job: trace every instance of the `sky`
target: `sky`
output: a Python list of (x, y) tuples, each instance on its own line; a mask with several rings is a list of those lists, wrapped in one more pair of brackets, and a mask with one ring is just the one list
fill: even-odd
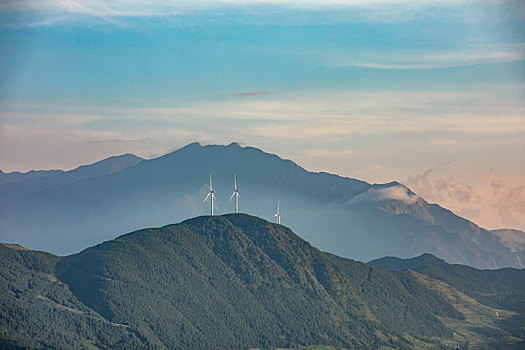
[(401, 181), (427, 201), (439, 204), (487, 228), (525, 228), (525, 2), (501, 0), (430, 0), (426, 1), (390, 0), (310, 0), (299, 2), (288, 0), (125, 1), (71, 0), (5, 0), (0, 3), (0, 169), (5, 172), (38, 169), (71, 169), (115, 154), (132, 153), (149, 159), (196, 141), (206, 144), (229, 144), (232, 140), (289, 158), (311, 171), (326, 171), (371, 182)]

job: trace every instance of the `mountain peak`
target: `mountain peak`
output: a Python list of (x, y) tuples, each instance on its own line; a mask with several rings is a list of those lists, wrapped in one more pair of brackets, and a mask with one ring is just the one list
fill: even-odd
[(235, 142), (231, 142), (230, 144), (226, 145), (218, 144), (214, 144), (204, 145), (199, 142), (193, 142), (169, 152), (163, 156), (161, 156), (161, 158), (163, 157), (177, 154), (181, 152), (192, 151), (203, 149), (215, 148), (230, 149), (239, 149), (243, 148), (239, 143)]
[(179, 149), (180, 150), (184, 150), (196, 148), (200, 148), (204, 146), (199, 142), (193, 142), (186, 145)]
[(30, 249), (18, 244), (12, 243), (1, 243), (0, 241), (0, 245), (1, 245), (14, 250), (29, 251), (30, 251)]
[(73, 172), (86, 172), (92, 176), (97, 175), (108, 173), (114, 173), (137, 164), (143, 160), (142, 158), (130, 153), (120, 155), (108, 157), (104, 159), (88, 165), (82, 165), (70, 171)]

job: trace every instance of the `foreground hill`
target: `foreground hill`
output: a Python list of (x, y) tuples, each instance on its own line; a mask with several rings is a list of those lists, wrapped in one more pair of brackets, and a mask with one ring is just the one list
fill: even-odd
[(467, 266), (450, 264), (429, 254), (425, 254), (418, 257), (407, 259), (403, 259), (392, 257), (387, 257), (371, 261), (367, 264), (385, 269), (396, 271), (406, 270), (410, 269), (433, 279), (437, 279), (455, 287), (457, 289), (484, 305), (504, 309), (521, 313), (525, 313), (525, 269), (520, 269), (506, 268), (494, 270), (480, 270)]
[(514, 349), (518, 341), (507, 329), (519, 328), (511, 315), (502, 310), (501, 319), (509, 323), (500, 326), (489, 324), (481, 310), (479, 315), (487, 327), (460, 335), (457, 331), (472, 328), (450, 300), (432, 285), (413, 272), (391, 272), (319, 251), (284, 227), (247, 215), (239, 214), (216, 217), (200, 217), (164, 227), (137, 231), (88, 249), (78, 254), (61, 258), (45, 253), (0, 247), (2, 258), (1, 280), (7, 293), (2, 303), (0, 334), (4, 347), (103, 348), (235, 349), (315, 346), (322, 345), (332, 348), (351, 348), (374, 349), (382, 347), (401, 349), (426, 348), (447, 348), (467, 343), (494, 346), (503, 342)]
[[(318, 344), (348, 347), (371, 347), (390, 342), (397, 347), (408, 347), (411, 341), (403, 334), (413, 334), (422, 337), (451, 337), (452, 333), (435, 316), (435, 312), (452, 317), (461, 317), (444, 300), (424, 290), (406, 287), (405, 275), (396, 275), (318, 251), (287, 229), (247, 215), (229, 215), (222, 217), (202, 217), (162, 228), (135, 232), (63, 259), (57, 266), (57, 275), (81, 301), (113, 322), (140, 324), (149, 328), (167, 348), (217, 348), (284, 347)], [(431, 313), (416, 294), (421, 293), (435, 306)]]
[(123, 349), (140, 348), (147, 345), (138, 331), (129, 326), (109, 322), (77, 299), (68, 289), (66, 285), (57, 280), (55, 276), (55, 265), (61, 259), (48, 253), (30, 251), (19, 246), (10, 246), (0, 245), (0, 287), (2, 291), (0, 298), (0, 349), (97, 349), (119, 348)]
[(234, 143), (227, 146), (202, 146), (196, 143), (156, 159), (145, 160), (129, 155), (116, 157), (68, 172), (0, 185), (0, 240), (20, 243), (29, 247), (62, 255), (73, 253), (116, 236), (120, 232), (128, 232), (148, 226), (162, 226), (174, 221), (209, 213), (209, 205), (203, 202), (211, 172), (217, 197), (215, 213), (228, 213), (234, 209), (229, 200), (233, 188), (233, 174), (236, 172), (241, 195), (240, 204), (241, 211), (269, 218), (275, 213), (277, 200), (281, 200), (282, 220), (305, 239), (319, 248), (342, 256), (364, 261), (388, 255), (406, 257), (428, 252), (454, 263), (466, 264), (479, 268), (520, 267), (525, 258), (525, 242), (521, 241), (519, 234), (505, 235), (485, 230), (474, 224), (437, 205), (428, 203), (398, 183), (372, 185), (362, 181), (330, 174), (309, 172), (292, 162), (250, 147), (242, 147)]

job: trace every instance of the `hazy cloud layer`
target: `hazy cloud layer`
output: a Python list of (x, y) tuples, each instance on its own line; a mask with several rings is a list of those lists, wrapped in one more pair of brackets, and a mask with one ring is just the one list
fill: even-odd
[[(373, 156), (379, 147), (385, 155), (395, 152), (400, 162), (410, 147), (412, 152), (424, 151), (428, 154), (435, 152), (455, 152), (458, 158), (471, 153), (472, 147), (490, 147), (495, 150), (482, 154), (485, 159), (497, 158), (496, 152), (502, 148), (523, 149), (525, 107), (522, 102), (505, 99), (497, 94), (485, 92), (452, 92), (381, 91), (377, 92), (317, 92), (276, 95), (251, 96), (248, 100), (242, 96), (161, 108), (78, 108), (74, 111), (50, 112), (0, 112), (2, 123), (0, 144), (4, 150), (0, 166), (5, 170), (22, 170), (37, 167), (46, 167), (38, 153), (47, 152), (45, 160), (53, 164), (53, 158), (62, 159), (54, 165), (69, 168), (87, 160), (74, 151), (81, 148), (93, 154), (92, 159), (114, 152), (134, 152), (141, 156), (161, 153), (193, 141), (208, 143), (226, 143), (232, 140), (245, 141), (300, 160), (317, 159), (321, 163), (315, 168), (331, 168), (322, 159), (330, 159), (332, 164), (347, 157), (359, 158), (359, 166), (352, 167), (356, 172), (377, 163), (373, 158), (366, 160), (365, 156)], [(87, 149), (98, 143), (102, 150), (104, 143), (116, 146), (105, 154)], [(55, 143), (59, 149), (70, 149), (70, 152), (53, 152)], [(502, 96), (511, 87), (499, 86)], [(448, 186), (447, 191), (460, 191)]]
[(460, 179), (454, 174), (452, 169), (444, 167), (436, 170), (429, 169), (422, 173), (414, 176), (409, 176), (404, 183), (428, 201), (439, 204), (489, 229), (506, 228), (514, 228), (525, 229), (525, 186), (522, 185), (524, 180), (522, 176), (512, 177), (494, 174), (478, 174), (470, 178)]

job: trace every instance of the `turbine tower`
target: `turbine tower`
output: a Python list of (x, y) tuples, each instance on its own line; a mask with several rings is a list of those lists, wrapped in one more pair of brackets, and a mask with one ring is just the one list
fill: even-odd
[(234, 191), (230, 199), (230, 201), (232, 200), (235, 195), (235, 214), (239, 213), (238, 212), (238, 199), (240, 195), (239, 196), (239, 191), (236, 184), (236, 174), (234, 174)]
[(208, 198), (209, 197), (211, 201), (211, 216), (215, 215), (214, 214), (214, 201), (215, 197), (214, 192), (212, 186), (212, 177), (210, 173), (210, 189), (204, 201), (205, 202)]
[(277, 218), (277, 224), (280, 224), (281, 213), (280, 212), (280, 201), (278, 201), (277, 213), (273, 216)]

